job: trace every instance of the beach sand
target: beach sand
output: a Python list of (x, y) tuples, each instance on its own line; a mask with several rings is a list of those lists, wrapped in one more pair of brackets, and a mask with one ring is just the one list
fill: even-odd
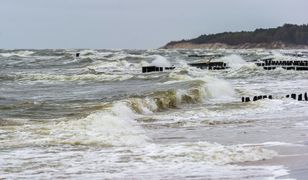
[(274, 147), (269, 149), (273, 149), (280, 154), (272, 159), (260, 161), (250, 162), (241, 163), (238, 165), (244, 165), (259, 166), (257, 165), (266, 166), (268, 165), (273, 166), (283, 166), (289, 171), (289, 175), (284, 176), (277, 178), (280, 179), (291, 179), (304, 180), (308, 179), (308, 148), (307, 143), (301, 146)]

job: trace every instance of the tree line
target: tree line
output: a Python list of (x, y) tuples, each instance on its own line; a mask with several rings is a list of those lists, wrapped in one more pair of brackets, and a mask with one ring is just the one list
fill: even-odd
[(214, 43), (222, 43), (230, 45), (238, 45), (246, 43), (265, 43), (282, 42), (287, 44), (304, 45), (308, 45), (308, 24), (300, 25), (288, 24), (284, 24), (284, 25), (276, 28), (272, 28), (264, 29), (261, 28), (254, 31), (229, 32), (225, 32), (216, 34), (202, 35), (194, 39), (178, 41), (178, 42), (173, 41), (168, 44), (173, 44), (181, 42), (187, 42), (195, 44)]

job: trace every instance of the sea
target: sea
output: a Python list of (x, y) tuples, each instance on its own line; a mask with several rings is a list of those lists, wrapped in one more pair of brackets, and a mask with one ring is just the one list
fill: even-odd
[[(192, 50), (185, 49), (173, 50), (159, 49), (139, 50), (47, 49), (1, 49), (0, 54), (0, 179), (160, 179), (273, 179), (304, 178), (295, 174), (308, 172), (307, 167), (297, 162), (296, 157), (308, 163), (308, 101), (298, 101), (285, 96), (293, 93), (298, 94), (308, 92), (308, 72), (281, 69), (266, 70), (254, 64), (257, 59), (269, 57), (276, 59), (308, 59), (308, 50), (221, 49), (213, 50), (200, 49)], [(200, 69), (187, 65), (193, 62), (202, 62), (208, 60), (225, 62), (230, 68), (222, 70), (212, 70)], [(176, 67), (162, 72), (142, 73), (142, 66)], [(272, 95), (273, 99), (264, 99), (242, 103), (241, 97), (252, 97), (260, 95)], [(75, 53), (81, 53), (77, 58)]]

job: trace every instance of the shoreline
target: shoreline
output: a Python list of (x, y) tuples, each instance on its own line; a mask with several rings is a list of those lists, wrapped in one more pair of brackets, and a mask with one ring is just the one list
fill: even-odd
[(250, 162), (238, 163), (238, 165), (251, 166), (282, 166), (287, 170), (289, 174), (277, 178), (280, 179), (290, 178), (292, 179), (303, 180), (307, 178), (308, 176), (308, 148), (307, 144), (302, 145), (304, 146), (280, 146), (268, 148), (269, 149), (275, 150), (279, 155), (271, 159), (270, 159), (259, 161)]
[(177, 42), (173, 43), (169, 43), (166, 45), (160, 48), (161, 49), (214, 49), (212, 50), (219, 49), (308, 49), (308, 46), (306, 45), (301, 45), (285, 44), (280, 42), (270, 43), (269, 44), (265, 43), (254, 44), (252, 43), (248, 43), (237, 45), (230, 45), (222, 43), (210, 43), (196, 44), (185, 42)]

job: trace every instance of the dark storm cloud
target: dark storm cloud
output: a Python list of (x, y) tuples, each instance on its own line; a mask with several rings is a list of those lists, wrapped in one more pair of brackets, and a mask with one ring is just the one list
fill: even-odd
[(156, 48), (161, 46), (171, 40), (177, 40), (185, 38), (191, 38), (203, 34), (213, 33), (227, 31), (252, 30), (259, 27), (275, 27), (287, 23), (294, 23), (299, 24), (308, 23), (308, 12), (307, 14), (308, 1), (304, 0), (260, 0), (256, 1), (248, 0), (148, 0), (1, 0), (0, 5), (0, 19), (1, 23), (0, 36), (0, 48)]

